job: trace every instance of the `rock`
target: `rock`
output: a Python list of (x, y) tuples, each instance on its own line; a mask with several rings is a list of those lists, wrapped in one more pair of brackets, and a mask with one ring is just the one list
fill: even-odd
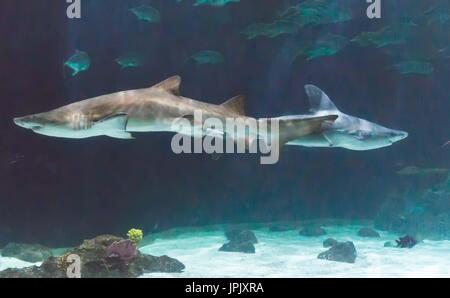
[(404, 237), (400, 237), (397, 241), (396, 239), (397, 247), (402, 248), (412, 248), (418, 244), (418, 241), (413, 237), (408, 235)]
[(256, 237), (252, 231), (246, 230), (232, 229), (225, 231), (225, 235), (229, 241), (229, 242), (224, 245), (218, 250), (224, 252), (234, 252), (251, 253), (255, 253), (255, 248), (254, 244), (259, 243)]
[(37, 244), (27, 244), (11, 243), (7, 245), (2, 249), (2, 256), (16, 258), (28, 262), (32, 263), (41, 262), (49, 258), (52, 254), (50, 248)]
[(384, 243), (384, 247), (396, 247), (397, 246), (394, 242), (390, 241), (388, 241)]
[(294, 230), (294, 228), (289, 226), (272, 226), (268, 229), (272, 232), (284, 232)]
[(10, 268), (0, 272), (0, 278), (40, 278), (44, 277), (43, 273), (40, 267), (36, 266), (32, 266), (32, 267), (23, 268), (23, 269)]
[(331, 261), (340, 262), (351, 263), (355, 263), (356, 258), (357, 256), (357, 252), (353, 242), (348, 241), (350, 242), (339, 242), (333, 246), (328, 250), (319, 254), (317, 259), (322, 259)]
[(258, 241), (255, 235), (252, 231), (248, 230), (230, 229), (232, 230), (226, 230), (225, 235), (229, 241), (244, 242), (249, 242), (253, 244), (257, 244), (259, 242)]
[(358, 233), (358, 236), (362, 237), (371, 238), (379, 238), (380, 236), (380, 234), (376, 231), (371, 228), (365, 227), (363, 228), (361, 228)]
[(118, 277), (129, 278), (135, 278), (145, 273), (162, 272), (182, 272), (185, 267), (182, 263), (175, 259), (166, 256), (158, 257), (142, 254), (138, 250), (132, 251), (132, 247), (127, 244), (127, 241), (119, 237), (108, 235), (103, 235), (90, 240), (86, 240), (79, 247), (69, 250), (64, 256), (58, 257), (51, 257), (44, 261), (42, 265), (21, 269), (10, 269), (0, 272), (0, 278), (67, 278), (66, 272), (69, 265), (68, 256), (73, 255), (79, 255), (81, 262), (81, 278), (114, 278)]
[(249, 241), (240, 242), (236, 241), (230, 241), (230, 242), (223, 245), (219, 250), (219, 251), (226, 252), (238, 252), (251, 254), (255, 253), (255, 246)]
[(330, 238), (326, 239), (323, 243), (323, 247), (325, 248), (329, 248), (332, 247), (338, 243), (338, 241), (332, 238)]
[(308, 237), (317, 237), (321, 236), (326, 235), (326, 231), (322, 228), (320, 226), (312, 225), (307, 225), (309, 226), (305, 226), (299, 233), (300, 235)]

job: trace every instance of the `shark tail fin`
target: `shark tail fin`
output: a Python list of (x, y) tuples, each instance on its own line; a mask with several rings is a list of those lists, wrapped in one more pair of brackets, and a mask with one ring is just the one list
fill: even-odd
[(289, 142), (308, 135), (319, 132), (322, 130), (324, 124), (332, 123), (339, 117), (336, 115), (316, 116), (309, 117), (301, 116), (302, 117), (283, 118), (279, 118), (280, 141), (280, 145), (283, 146)]
[(246, 99), (244, 96), (240, 95), (239, 95), (232, 98), (226, 102), (221, 105), (223, 107), (239, 115), (244, 116), (245, 114), (245, 103)]
[(306, 85), (305, 90), (307, 94), (311, 108), (310, 112), (315, 113), (317, 113), (323, 111), (328, 111), (335, 112), (339, 111), (338, 109), (332, 101), (327, 95), (325, 92), (324, 92), (319, 88), (313, 85)]
[[(283, 147), (300, 138), (311, 134), (316, 133), (321, 131), (324, 124), (332, 123), (340, 116), (336, 115), (327, 115), (325, 116), (292, 116), (276, 118), (272, 119), (277, 121), (278, 121), (279, 128), (279, 133), (274, 135), (275, 140), (277, 140), (278, 149), (278, 153), (281, 153)], [(257, 136), (266, 142), (274, 140), (267, 140), (268, 133), (264, 135)], [(269, 122), (270, 128), (270, 133), (272, 138), (272, 124), (273, 123)], [(258, 121), (266, 121), (271, 119), (261, 119)], [(272, 146), (274, 145), (272, 142)]]

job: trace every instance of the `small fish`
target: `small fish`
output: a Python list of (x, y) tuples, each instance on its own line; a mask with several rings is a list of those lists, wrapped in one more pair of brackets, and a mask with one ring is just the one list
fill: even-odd
[(301, 26), (305, 26), (310, 25), (314, 26), (326, 24), (340, 23), (354, 19), (350, 12), (341, 10), (336, 1), (307, 0), (299, 4), (288, 8), (279, 15), (284, 20), (288, 20), (296, 23)]
[(198, 52), (198, 53), (190, 57), (190, 59), (194, 60), (198, 65), (211, 64), (221, 64), (225, 62), (225, 59), (223, 55), (216, 51), (206, 50), (204, 51)]
[(447, 9), (443, 7), (434, 7), (425, 12), (425, 13), (428, 17), (428, 25), (438, 24), (440, 25), (444, 25), (450, 22), (450, 12), (448, 8)]
[(115, 61), (120, 65), (122, 69), (129, 68), (136, 68), (142, 65), (142, 61), (140, 57), (136, 55), (125, 55), (121, 57), (116, 59)]
[(259, 36), (269, 37), (270, 38), (274, 38), (284, 34), (293, 34), (298, 33), (299, 27), (296, 23), (288, 21), (279, 20), (272, 23), (258, 23), (250, 25), (246, 29), (241, 32), (241, 34), (246, 36), (247, 39), (253, 39)]
[(450, 141), (448, 141), (445, 143), (440, 147), (444, 148), (450, 145)]
[(89, 69), (91, 62), (89, 57), (87, 53), (82, 51), (76, 50), (76, 53), (67, 60), (64, 64), (66, 66), (72, 69), (73, 71), (72, 76), (76, 76), (79, 72), (85, 71)]
[(374, 44), (374, 41), (377, 37), (377, 33), (375, 32), (362, 32), (357, 36), (350, 41), (353, 42), (357, 43), (362, 47), (367, 47)]
[(413, 237), (408, 235), (404, 237), (400, 237), (398, 240), (395, 240), (398, 248), (407, 248), (411, 249), (412, 248), (418, 244), (418, 241)]
[(362, 32), (351, 41), (358, 43), (364, 47), (371, 45), (380, 48), (392, 45), (401, 45), (406, 44), (411, 37), (413, 33), (412, 28), (416, 28), (416, 25), (412, 23), (400, 23), (385, 27), (378, 31), (370, 32)]
[(247, 39), (253, 39), (259, 36), (266, 36), (267, 34), (268, 29), (267, 28), (267, 24), (263, 23), (256, 23), (250, 25), (245, 29), (242, 32), (241, 30), (241, 34), (246, 36)]
[(301, 49), (300, 50), (297, 55), (301, 55), (306, 56), (308, 61), (321, 57), (332, 56), (336, 55), (338, 53), (348, 45), (348, 40), (345, 36), (331, 34), (327, 34), (327, 35), (321, 38), (315, 42)]
[(129, 9), (136, 16), (138, 20), (153, 23), (158, 23), (161, 21), (161, 17), (160, 12), (156, 9), (150, 6), (146, 5), (141, 5), (141, 6)]
[(8, 163), (9, 163), (10, 166), (13, 166), (18, 164), (24, 161), (25, 157), (22, 153), (16, 153), (15, 155), (10, 158)]
[(393, 66), (402, 74), (406, 75), (407, 74), (415, 74), (428, 75), (434, 72), (434, 65), (426, 61), (413, 60), (409, 60), (407, 61), (403, 61)]
[(450, 57), (450, 47), (445, 48), (441, 49), (438, 52), (438, 58), (440, 58), (449, 59)]
[[(230, 3), (238, 3), (241, 1), (239, 0), (196, 0), (196, 2), (192, 5), (194, 6), (207, 5), (215, 7), (221, 7), (225, 6)], [(178, 2), (180, 2), (179, 0)]]
[(439, 168), (421, 168), (414, 166), (410, 166), (402, 169), (398, 171), (397, 172), (396, 174), (400, 176), (420, 176), (439, 175), (446, 174), (450, 171), (449, 169)]

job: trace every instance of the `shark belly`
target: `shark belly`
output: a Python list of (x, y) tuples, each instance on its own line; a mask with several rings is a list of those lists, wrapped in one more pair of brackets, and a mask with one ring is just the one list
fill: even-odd
[(321, 132), (316, 134), (309, 135), (292, 141), (286, 144), (289, 145), (295, 146), (314, 147), (332, 147), (330, 143)]
[(128, 121), (126, 128), (127, 132), (171, 132), (172, 121), (170, 120), (163, 120), (159, 121), (151, 120), (138, 119), (134, 118), (130, 118)]

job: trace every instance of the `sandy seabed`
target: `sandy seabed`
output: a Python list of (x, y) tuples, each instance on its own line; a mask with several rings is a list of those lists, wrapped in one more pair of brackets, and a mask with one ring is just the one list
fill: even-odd
[[(297, 230), (285, 232), (271, 232), (267, 229), (253, 230), (260, 243), (256, 244), (256, 254), (250, 254), (219, 252), (218, 250), (226, 240), (222, 231), (199, 231), (184, 233), (173, 239), (158, 239), (153, 243), (142, 248), (141, 252), (157, 255), (162, 255), (166, 254), (179, 260), (185, 264), (186, 270), (180, 274), (147, 274), (143, 277), (171, 277), (206, 278), (210, 277), (227, 278), (237, 277), (246, 278), (259, 278), (336, 277), (352, 277), (356, 278), (371, 277), (450, 277), (450, 241), (425, 241), (412, 249), (386, 248), (383, 243), (397, 239), (398, 235), (380, 232), (382, 238), (363, 238), (356, 235), (361, 226), (344, 227), (340, 226), (325, 226), (328, 235), (321, 237), (304, 237), (299, 235)], [(340, 263), (317, 259), (317, 255), (325, 250), (322, 245), (323, 241), (331, 236), (339, 241), (353, 241), (358, 252), (358, 256), (355, 264)]]
[[(380, 232), (382, 238), (362, 238), (356, 235), (361, 226), (325, 226), (328, 235), (320, 237), (304, 237), (299, 235), (297, 230), (282, 232), (272, 232), (267, 228), (252, 229), (260, 242), (256, 245), (256, 254), (249, 254), (221, 252), (217, 251), (226, 240), (222, 229), (197, 229), (158, 234), (157, 239), (145, 241), (150, 243), (140, 248), (141, 252), (159, 256), (167, 255), (181, 261), (187, 267), (183, 273), (173, 274), (146, 274), (141, 277), (150, 278), (154, 277), (221, 278), (241, 278), (252, 277), (256, 278), (339, 277), (354, 277), (358, 278), (369, 277), (450, 277), (450, 241), (424, 241), (412, 249), (384, 248), (384, 242), (396, 239), (398, 235)], [(358, 256), (355, 264), (349, 264), (316, 259), (318, 254), (326, 250), (322, 245), (323, 240), (331, 236), (339, 241), (353, 241), (358, 252)], [(22, 268), (38, 264), (29, 263), (12, 258), (0, 257), (0, 271), (9, 268)]]

